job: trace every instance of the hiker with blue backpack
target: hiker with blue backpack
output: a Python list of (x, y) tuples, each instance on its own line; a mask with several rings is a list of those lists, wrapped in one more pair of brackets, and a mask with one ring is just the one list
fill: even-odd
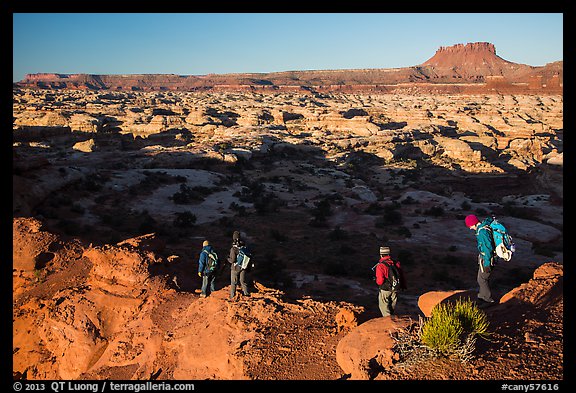
[(210, 244), (208, 240), (203, 241), (203, 247), (200, 253), (198, 264), (198, 274), (202, 279), (202, 284), (200, 297), (204, 298), (208, 296), (210, 293), (215, 291), (215, 278), (218, 265), (218, 256), (214, 249)]
[(231, 265), (231, 278), (230, 297), (230, 301), (235, 301), (236, 295), (236, 286), (240, 284), (243, 296), (250, 296), (246, 282), (246, 273), (250, 259), (250, 255), (247, 246), (240, 236), (240, 232), (234, 230), (233, 237), (233, 242), (229, 254), (228, 261)]
[(510, 260), (515, 249), (511, 237), (505, 227), (493, 217), (488, 217), (481, 222), (475, 215), (468, 215), (465, 219), (465, 223), (468, 228), (475, 231), (477, 242), (479, 268), (477, 275), (477, 280), (479, 287), (479, 291), (477, 297), (482, 305), (489, 305), (495, 303), (492, 297), (491, 291), (489, 283), (491, 274), (494, 266), (496, 256), (506, 261)]
[(398, 297), (398, 291), (402, 289), (406, 289), (404, 274), (399, 262), (392, 259), (390, 255), (390, 248), (384, 246), (380, 248), (380, 258), (378, 263), (373, 268), (375, 275), (376, 282), (379, 288), (378, 299), (378, 305), (383, 317), (389, 316), (394, 314)]

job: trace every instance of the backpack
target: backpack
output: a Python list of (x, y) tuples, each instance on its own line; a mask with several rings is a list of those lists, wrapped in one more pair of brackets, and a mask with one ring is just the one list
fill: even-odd
[(494, 243), (495, 248), (495, 252), (497, 256), (506, 261), (510, 261), (515, 250), (515, 246), (511, 237), (506, 227), (501, 223), (494, 217), (490, 224), (488, 228), (491, 232)]
[(209, 251), (205, 250), (205, 251), (207, 255), (207, 261), (205, 266), (204, 273), (205, 275), (209, 275), (215, 272), (218, 267), (219, 259), (217, 253), (213, 250)]
[(388, 291), (395, 291), (400, 289), (400, 274), (398, 269), (395, 264), (385, 264), (388, 268), (388, 276), (385, 280), (383, 284), (381, 285), (381, 289)]
[(246, 269), (249, 265), (251, 258), (251, 254), (246, 246), (241, 246), (240, 248), (239, 246), (239, 251), (237, 256), (235, 265), (241, 267), (242, 270)]

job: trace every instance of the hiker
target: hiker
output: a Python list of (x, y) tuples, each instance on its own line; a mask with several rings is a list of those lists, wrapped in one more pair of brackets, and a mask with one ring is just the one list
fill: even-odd
[(236, 287), (239, 283), (241, 287), (244, 296), (250, 296), (246, 282), (246, 270), (237, 264), (237, 259), (241, 248), (245, 246), (245, 242), (241, 239), (239, 231), (234, 231), (233, 236), (233, 240), (228, 259), (228, 261), (231, 265), (231, 277), (230, 300), (233, 301), (235, 300), (236, 292)]
[[(198, 264), (198, 276), (202, 278), (202, 284), (200, 297), (205, 298), (211, 293), (215, 291), (215, 280), (216, 272), (215, 267), (217, 266), (212, 266), (213, 262), (217, 264), (217, 256), (213, 248), (210, 244), (208, 240), (203, 241), (203, 247), (200, 253)], [(210, 261), (211, 258), (216, 260), (216, 262)]]
[(478, 257), (478, 261), (479, 267), (477, 275), (477, 280), (479, 287), (477, 298), (486, 305), (494, 302), (491, 295), (491, 291), (489, 286), (489, 282), (493, 266), (495, 249), (492, 234), (490, 227), (491, 217), (486, 218), (482, 223), (475, 215), (468, 215), (465, 219), (465, 223), (468, 228), (475, 231), (477, 241)]
[(380, 247), (380, 258), (378, 263), (374, 266), (376, 277), (376, 282), (379, 287), (378, 304), (383, 317), (389, 316), (394, 314), (398, 296), (398, 291), (401, 289), (406, 289), (404, 274), (399, 262), (393, 260), (390, 255), (390, 248), (385, 246)]

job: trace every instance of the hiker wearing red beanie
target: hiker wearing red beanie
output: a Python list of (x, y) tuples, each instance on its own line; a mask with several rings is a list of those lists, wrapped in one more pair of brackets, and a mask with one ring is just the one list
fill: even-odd
[(482, 222), (474, 215), (468, 215), (465, 219), (465, 223), (468, 228), (475, 231), (477, 242), (479, 270), (478, 268), (477, 281), (479, 286), (478, 299), (484, 303), (489, 304), (495, 302), (492, 298), (489, 283), (490, 278), (493, 267), (495, 248), (490, 227), (493, 217), (488, 217)]

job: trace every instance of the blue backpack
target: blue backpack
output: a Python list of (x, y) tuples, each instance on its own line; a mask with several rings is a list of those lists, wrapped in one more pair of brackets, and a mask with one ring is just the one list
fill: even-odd
[(241, 267), (242, 270), (247, 269), (250, 263), (251, 258), (251, 254), (247, 246), (241, 246), (239, 249), (238, 255), (237, 256), (235, 265)]
[(510, 261), (515, 250), (515, 246), (513, 240), (508, 231), (507, 228), (494, 217), (492, 217), (492, 221), (490, 223), (489, 228), (491, 232), (494, 243), (495, 248), (495, 252), (497, 256), (506, 261)]

